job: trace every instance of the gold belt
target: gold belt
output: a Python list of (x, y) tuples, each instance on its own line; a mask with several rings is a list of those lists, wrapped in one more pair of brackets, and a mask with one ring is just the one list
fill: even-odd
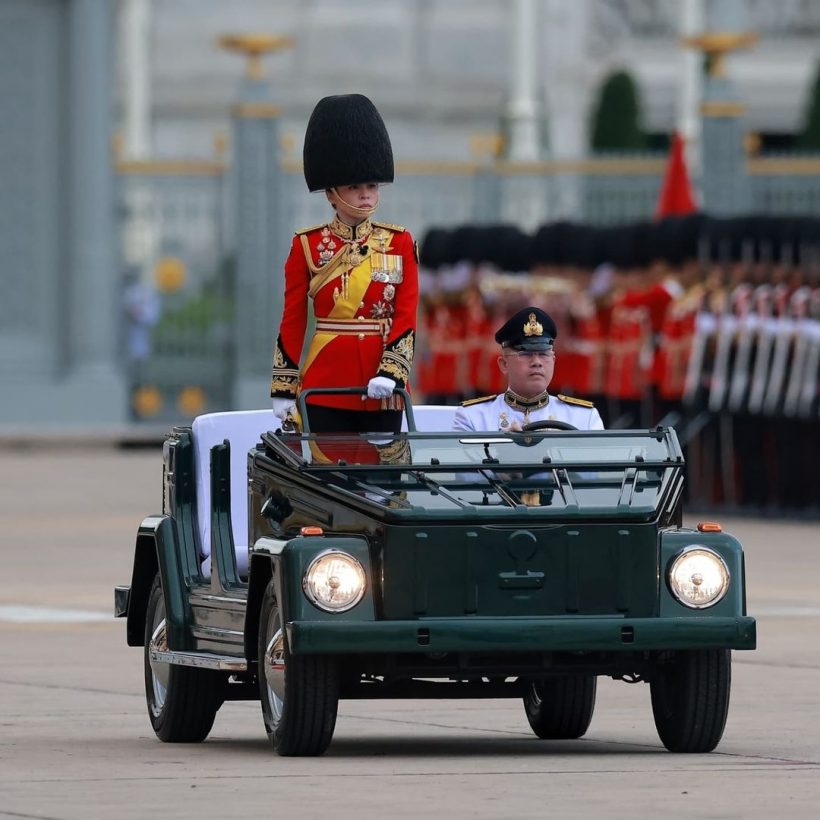
[(316, 322), (316, 331), (341, 335), (356, 335), (362, 338), (367, 335), (384, 335), (388, 326), (386, 320), (370, 319), (338, 319), (318, 318)]

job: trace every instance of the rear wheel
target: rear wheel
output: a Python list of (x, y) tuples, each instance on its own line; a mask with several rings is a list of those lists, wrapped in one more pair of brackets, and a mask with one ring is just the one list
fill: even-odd
[(712, 751), (721, 740), (728, 712), (731, 683), (731, 650), (696, 650), (676, 652), (670, 662), (660, 663), (650, 683), (653, 714), (659, 737), (667, 749), (672, 752), (699, 753)]
[(144, 652), (144, 668), (146, 699), (149, 717), (156, 735), (164, 742), (200, 742), (206, 738), (212, 728), (216, 714), (223, 701), (226, 682), (224, 675), (218, 672), (181, 666), (153, 660), (150, 656), (152, 648), (167, 650), (165, 606), (160, 577), (158, 573), (152, 585), (146, 610)]
[(339, 695), (339, 674), (336, 660), (326, 656), (302, 656), (289, 653), (273, 584), (271, 580), (263, 598), (259, 621), (260, 625), (258, 651), (260, 694), (265, 727), (273, 748), (282, 756), (313, 756), (322, 754), (330, 743), (335, 727)]
[(597, 677), (577, 675), (534, 681), (524, 699), (525, 709), (528, 721), (534, 733), (541, 739), (576, 739), (582, 737), (588, 729), (593, 715), (597, 686)]

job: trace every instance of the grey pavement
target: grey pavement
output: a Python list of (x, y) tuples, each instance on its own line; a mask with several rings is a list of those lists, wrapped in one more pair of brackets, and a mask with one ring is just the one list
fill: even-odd
[(158, 450), (123, 452), (100, 446), (94, 449), (0, 451), (0, 524), (3, 564), (0, 576), (0, 818), (204, 818), (242, 815), (280, 817), (593, 817), (815, 818), (820, 797), (820, 561), (820, 525), (784, 521), (724, 520), (723, 525), (746, 545), (750, 613), (759, 616), (759, 650), (734, 654), (732, 702), (726, 732), (716, 752), (706, 755), (672, 755), (662, 748), (652, 721), (648, 687), (600, 679), (596, 712), (588, 735), (577, 741), (541, 742), (530, 733), (520, 701), (342, 701), (335, 739), (324, 758), (280, 759), (267, 746), (258, 702), (225, 704), (209, 739), (200, 745), (161, 744), (153, 735), (144, 708), (141, 650), (125, 646), (124, 624), (110, 617), (113, 585), (128, 582), (135, 531), (142, 516), (161, 510), (161, 462)]

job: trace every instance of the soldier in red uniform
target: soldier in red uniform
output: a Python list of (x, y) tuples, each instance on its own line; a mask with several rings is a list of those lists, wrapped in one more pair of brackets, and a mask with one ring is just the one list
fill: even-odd
[[(418, 260), (414, 240), (404, 227), (371, 220), (379, 201), (379, 184), (394, 181), (392, 150), (386, 128), (372, 101), (360, 94), (324, 97), (315, 108), (308, 123), (304, 148), (304, 172), (309, 191), (324, 191), (335, 212), (332, 221), (296, 232), (285, 267), (284, 309), (274, 353), (271, 388), (274, 412), (282, 420), (295, 413), (294, 400), (298, 393), (309, 388), (367, 387), (367, 396), (317, 395), (308, 399), (310, 429), (316, 432), (399, 432), (402, 414), (392, 394), (395, 387), (407, 387), (414, 354), (418, 292)], [(310, 297), (317, 324), (300, 370)]]
[(659, 380), (658, 388), (663, 415), (676, 408), (683, 399), (689, 360), (695, 340), (697, 316), (702, 308), (705, 290), (701, 282), (694, 282), (676, 299), (671, 303), (661, 326), (660, 341), (657, 361)]

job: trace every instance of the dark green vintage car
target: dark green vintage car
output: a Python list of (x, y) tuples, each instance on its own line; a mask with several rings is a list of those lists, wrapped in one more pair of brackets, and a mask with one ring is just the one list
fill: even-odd
[(146, 695), (150, 720), (160, 740), (198, 742), (207, 736), (224, 700), (261, 699), (264, 723), (273, 747), (282, 755), (320, 755), (332, 740), (339, 698), (521, 698), (532, 732), (545, 739), (582, 737), (593, 718), (597, 676), (649, 684), (655, 724), (664, 746), (675, 752), (710, 752), (721, 740), (729, 703), (732, 649), (755, 648), (755, 620), (746, 614), (743, 549), (738, 541), (715, 525), (681, 528), (683, 457), (673, 429), (594, 432), (542, 428), (494, 433), (420, 432), (448, 429), (452, 408), (407, 408), (409, 432), (394, 436), (338, 436), (268, 432), (278, 422), (269, 411), (212, 414), (171, 432), (164, 446), (163, 514), (145, 518), (138, 530), (131, 586), (115, 589), (115, 614), (127, 618), (127, 644), (144, 647)]

